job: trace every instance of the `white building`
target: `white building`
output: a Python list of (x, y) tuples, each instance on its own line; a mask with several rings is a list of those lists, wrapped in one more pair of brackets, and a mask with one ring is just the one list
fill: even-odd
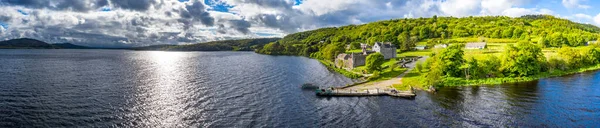
[(397, 54), (395, 45), (392, 44), (388, 42), (387, 43), (377, 42), (376, 42), (372, 48), (372, 51), (381, 53), (384, 57), (384, 59), (387, 59), (396, 58)]
[(487, 45), (486, 42), (470, 42), (465, 45), (465, 49), (485, 49)]

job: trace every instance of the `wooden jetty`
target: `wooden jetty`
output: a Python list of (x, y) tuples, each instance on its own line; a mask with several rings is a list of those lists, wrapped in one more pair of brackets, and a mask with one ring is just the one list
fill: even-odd
[(395, 89), (381, 89), (361, 90), (354, 90), (338, 88), (320, 88), (316, 90), (316, 95), (321, 96), (386, 96), (384, 95), (390, 96), (406, 98), (413, 98), (417, 95), (411, 90), (412, 91), (399, 91)]

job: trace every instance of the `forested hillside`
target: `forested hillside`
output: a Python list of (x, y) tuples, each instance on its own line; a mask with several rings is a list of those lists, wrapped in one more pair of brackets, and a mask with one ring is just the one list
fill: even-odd
[(49, 44), (45, 42), (39, 40), (27, 38), (20, 38), (18, 39), (13, 39), (4, 41), (0, 41), (0, 48), (9, 49), (90, 49), (90, 47), (88, 47), (76, 45), (69, 43)]
[(135, 50), (155, 50), (178, 51), (251, 51), (257, 48), (257, 47), (261, 47), (265, 44), (279, 40), (281, 38), (260, 38), (256, 39), (247, 39), (233, 40), (215, 41), (211, 42), (201, 43), (186, 45), (157, 45), (142, 47), (132, 48)]
[(49, 49), (56, 48), (56, 47), (50, 44), (38, 40), (26, 38), (21, 38), (19, 39), (13, 39), (4, 41), (0, 41), (0, 48), (11, 48), (18, 49), (16, 48), (34, 49), (38, 48), (43, 49)]
[[(381, 21), (360, 25), (352, 25), (340, 27), (326, 28), (291, 34), (278, 41), (266, 45), (257, 52), (267, 54), (299, 55), (322, 59), (331, 59), (337, 54), (343, 52), (346, 45), (350, 44), (367, 43), (371, 45), (375, 42), (392, 42), (402, 51), (408, 50), (419, 42), (426, 42), (427, 45), (432, 45), (440, 43), (456, 43), (465, 42), (464, 38), (473, 39), (501, 39), (497, 43), (515, 43), (519, 41), (526, 41), (538, 44), (543, 47), (582, 46), (588, 41), (595, 40), (599, 37), (600, 28), (593, 25), (578, 23), (548, 15), (529, 15), (517, 18), (502, 16), (466, 17), (462, 18), (448, 17), (440, 17), (408, 19), (398, 19)], [(493, 43), (493, 41), (486, 41)]]

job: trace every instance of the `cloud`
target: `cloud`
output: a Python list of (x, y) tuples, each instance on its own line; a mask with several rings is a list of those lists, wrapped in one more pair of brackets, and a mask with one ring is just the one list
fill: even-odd
[(576, 18), (589, 20), (593, 19), (592, 16), (580, 13), (574, 15)]
[(502, 13), (502, 15), (513, 17), (519, 17), (524, 15), (539, 14), (553, 14), (553, 11), (547, 9), (543, 9), (527, 8), (511, 8), (504, 10)]
[[(13, 38), (32, 37), (53, 43), (59, 43), (68, 42), (93, 46), (108, 46), (112, 47), (131, 46), (141, 46), (157, 44), (184, 44), (229, 39), (282, 36), (292, 33), (326, 27), (333, 27), (354, 24), (361, 24), (381, 20), (386, 20), (407, 17), (411, 18), (424, 17), (430, 17), (434, 15), (459, 17), (470, 16), (501, 15), (516, 17), (528, 14), (556, 14), (552, 10), (535, 6), (522, 6), (529, 4), (533, 0), (378, 0), (374, 1), (362, 0), (304, 0), (299, 3), (293, 0), (146, 0), (0, 0), (0, 21), (8, 26), (0, 28), (0, 40)], [(575, 8), (590, 8), (582, 4), (585, 0), (566, 0), (562, 3)], [(585, 21), (600, 21), (599, 16), (594, 17), (583, 14), (574, 14), (571, 18), (586, 19)]]
[(205, 6), (202, 2), (198, 1), (197, 1), (189, 3), (185, 7), (185, 9), (180, 11), (180, 15), (183, 19), (184, 18), (195, 20), (199, 20), (202, 24), (209, 26), (213, 26), (214, 24), (214, 18), (210, 16), (210, 14), (206, 11), (206, 7)]
[(596, 15), (593, 19), (593, 20), (596, 25), (600, 25), (600, 14)]
[(10, 5), (13, 5), (22, 6), (30, 8), (44, 8), (56, 10), (62, 10), (81, 11), (86, 12), (106, 5), (107, 2), (101, 2), (106, 0), (4, 0), (0, 2), (3, 3)]
[(440, 3), (440, 7), (443, 12), (447, 15), (456, 16), (460, 17), (465, 16), (479, 12), (479, 11), (481, 7), (481, 1), (471, 0), (448, 0), (444, 2), (442, 2)]
[(581, 2), (586, 2), (586, 0), (562, 0), (562, 3), (564, 7), (569, 8), (573, 8), (588, 9), (592, 7), (588, 5), (581, 4)]
[[(126, 9), (128, 9), (140, 11), (144, 11), (149, 9), (150, 7), (151, 6), (157, 2), (154, 0), (110, 0), (110, 4), (115, 7)], [(98, 3), (109, 3), (105, 0), (99, 0)]]

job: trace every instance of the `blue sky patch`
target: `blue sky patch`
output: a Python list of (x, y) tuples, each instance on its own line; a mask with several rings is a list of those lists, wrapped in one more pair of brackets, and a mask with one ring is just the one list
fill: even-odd
[(28, 15), (28, 13), (20, 9), (17, 9), (17, 11), (23, 15)]
[(226, 3), (218, 1), (219, 0), (205, 0), (205, 4), (211, 7), (212, 8), (208, 10), (222, 12), (229, 12), (229, 9), (234, 7), (235, 6), (227, 5)]
[(257, 32), (255, 34), (262, 37), (269, 37), (278, 36), (278, 34), (269, 33)]
[(101, 11), (106, 12), (111, 11), (111, 8), (109, 7), (103, 7), (101, 10)]
[(179, 0), (179, 2), (188, 2), (190, 0)]
[(0, 26), (4, 28), (4, 29), (8, 29), (9, 25), (3, 22), (0, 22)]
[(302, 4), (303, 0), (295, 0), (295, 4), (293, 5), (298, 5)]

